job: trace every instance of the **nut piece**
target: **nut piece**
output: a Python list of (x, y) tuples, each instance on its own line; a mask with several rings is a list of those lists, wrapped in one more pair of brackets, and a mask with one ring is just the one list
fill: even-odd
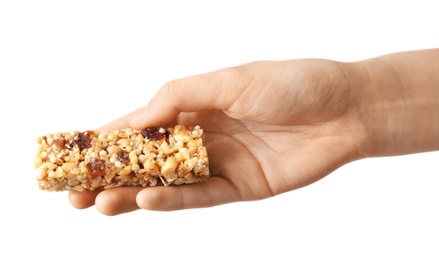
[(107, 148), (107, 150), (109, 155), (118, 154), (122, 152), (122, 150), (119, 146), (115, 145), (113, 145)]
[(175, 170), (177, 167), (177, 158), (173, 157), (171, 157), (167, 159), (165, 163), (162, 167), (161, 170), (161, 174), (166, 175), (168, 175), (175, 172)]

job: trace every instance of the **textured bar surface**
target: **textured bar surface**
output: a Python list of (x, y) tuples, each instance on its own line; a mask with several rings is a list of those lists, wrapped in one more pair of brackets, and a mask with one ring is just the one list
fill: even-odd
[(160, 180), (165, 186), (197, 183), (205, 180), (209, 177), (209, 172), (207, 152), (203, 144), (203, 131), (199, 126), (187, 127), (180, 125), (168, 128), (150, 128), (143, 130), (137, 130), (128, 128), (105, 133), (100, 133), (93, 131), (86, 131), (82, 132), (76, 131), (51, 134), (39, 137), (37, 141), (38, 145), (37, 155), (35, 159), (35, 167), (37, 171), (37, 179), (39, 188), (43, 190), (56, 191), (74, 190), (78, 191), (91, 190), (98, 188), (110, 188), (124, 186), (156, 186)]

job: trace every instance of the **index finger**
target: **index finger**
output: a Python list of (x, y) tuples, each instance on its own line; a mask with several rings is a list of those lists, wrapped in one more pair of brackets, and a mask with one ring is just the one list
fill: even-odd
[(133, 113), (137, 112), (135, 111), (132, 112), (121, 117), (102, 126), (96, 129), (96, 131), (103, 132), (109, 132), (114, 130), (121, 129), (129, 127), (129, 119)]
[(233, 104), (239, 94), (239, 90), (236, 87), (240, 77), (236, 70), (232, 68), (228, 68), (199, 75), (184, 78), (171, 81), (163, 85), (149, 103), (149, 104), (133, 113), (128, 122), (131, 127), (139, 129), (149, 126), (161, 126), (166, 124), (175, 118), (182, 112), (195, 112), (213, 109), (226, 110)]

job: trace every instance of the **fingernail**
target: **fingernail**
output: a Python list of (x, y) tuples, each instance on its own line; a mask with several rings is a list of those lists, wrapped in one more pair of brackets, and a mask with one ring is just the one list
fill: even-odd
[(148, 109), (147, 106), (146, 106), (142, 108), (133, 113), (133, 115), (131, 115), (130, 120), (129, 118), (131, 124), (137, 126), (142, 124), (142, 123), (146, 118), (148, 113)]

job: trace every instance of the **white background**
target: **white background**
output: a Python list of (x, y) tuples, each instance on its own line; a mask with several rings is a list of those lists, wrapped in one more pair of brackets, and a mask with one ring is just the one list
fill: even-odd
[(346, 61), (354, 61), (397, 51), (439, 47), (439, 15), (434, 1), (253, 1), (11, 1), (0, 1), (0, 76), (1, 136), (0, 209), (0, 259), (48, 259), (256, 259), (439, 259), (439, 179), (438, 152), (397, 157), (367, 159), (346, 165), (322, 180), (305, 188), (261, 201), (229, 204), (211, 208), (170, 212), (139, 211), (114, 217), (103, 216), (93, 207), (83, 210), (74, 209), (68, 202), (66, 193), (51, 193), (38, 190), (33, 165), (37, 136), (60, 131), (94, 129), (145, 104), (162, 84), (169, 80), (248, 62), (267, 59), (324, 58)]

